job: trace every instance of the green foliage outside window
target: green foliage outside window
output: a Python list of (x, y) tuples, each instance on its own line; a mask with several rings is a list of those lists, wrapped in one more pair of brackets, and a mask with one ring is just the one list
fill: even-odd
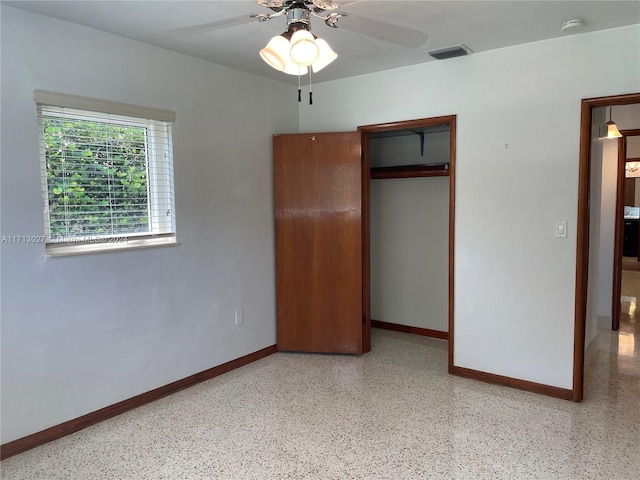
[(149, 218), (148, 173), (146, 142), (147, 128), (55, 117), (44, 117), (43, 122), (50, 228), (50, 235), (53, 240), (68, 237), (80, 237), (104, 235), (120, 235), (130, 233), (150, 231)]

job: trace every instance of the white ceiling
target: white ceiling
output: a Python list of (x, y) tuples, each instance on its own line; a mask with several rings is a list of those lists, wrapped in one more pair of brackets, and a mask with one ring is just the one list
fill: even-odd
[[(565, 20), (580, 19), (585, 21), (585, 27), (574, 33), (581, 33), (640, 23), (640, 1), (387, 1), (365, 0), (340, 9), (355, 18), (362, 17), (407, 27), (427, 33), (431, 37), (426, 44), (417, 48), (407, 48), (349, 31), (329, 28), (320, 19), (312, 19), (312, 29), (315, 34), (327, 40), (340, 57), (335, 62), (314, 76), (314, 83), (431, 61), (435, 61), (425, 51), (463, 43), (476, 53), (508, 46), (573, 34), (561, 32), (560, 26)], [(269, 78), (295, 83), (298, 79), (270, 69), (257, 54), (271, 37), (286, 30), (286, 17), (280, 17), (261, 23), (253, 22), (215, 30), (187, 33), (174, 31), (182, 28), (257, 13), (271, 13), (252, 0), (218, 1), (170, 1), (166, 0), (124, 1), (23, 1), (1, 1), (13, 7), (53, 17), (133, 39)], [(348, 16), (338, 22), (347, 28)], [(345, 5), (354, 0), (345, 0)]]

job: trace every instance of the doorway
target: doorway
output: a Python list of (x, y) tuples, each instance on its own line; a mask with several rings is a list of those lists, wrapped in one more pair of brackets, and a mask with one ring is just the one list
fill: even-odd
[(584, 395), (585, 346), (585, 338), (587, 317), (589, 266), (590, 200), (591, 155), (592, 125), (594, 109), (602, 107), (611, 107), (621, 105), (640, 104), (640, 93), (613, 96), (583, 99), (581, 105), (580, 150), (578, 196), (577, 241), (576, 268), (576, 297), (574, 332), (574, 359), (572, 400), (578, 402), (582, 400)]
[[(449, 176), (448, 195), (448, 232), (447, 265), (448, 271), (447, 288), (448, 292), (447, 307), (447, 332), (439, 332), (435, 330), (421, 329), (418, 333), (415, 327), (395, 328), (402, 331), (425, 334), (448, 340), (448, 371), (453, 374), (454, 318), (454, 245), (455, 208), (455, 157), (456, 115), (381, 124), (362, 126), (358, 128), (362, 135), (363, 169), (363, 279), (371, 279), (371, 179), (404, 179)], [(394, 164), (386, 166), (372, 165), (372, 140), (385, 136), (409, 134), (415, 136), (416, 146), (418, 141), (422, 142), (420, 146), (421, 154), (424, 154), (425, 135), (439, 131), (448, 131), (448, 158), (446, 164), (418, 164), (404, 165)], [(363, 281), (363, 309), (366, 315), (369, 332), (371, 324), (371, 281)], [(365, 338), (371, 338), (369, 333)]]
[(612, 301), (612, 330), (616, 331), (620, 329), (621, 309), (623, 288), (622, 283), (624, 269), (633, 270), (640, 270), (640, 243), (638, 237), (638, 228), (640, 208), (640, 129), (621, 130), (622, 137), (618, 138), (618, 155), (616, 193), (616, 205), (613, 284)]

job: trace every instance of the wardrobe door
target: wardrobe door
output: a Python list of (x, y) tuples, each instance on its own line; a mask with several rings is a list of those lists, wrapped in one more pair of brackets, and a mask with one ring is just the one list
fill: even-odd
[(362, 173), (360, 132), (274, 135), (274, 194), (275, 216), (277, 338), (277, 349), (283, 351), (343, 353), (363, 354), (362, 263)]

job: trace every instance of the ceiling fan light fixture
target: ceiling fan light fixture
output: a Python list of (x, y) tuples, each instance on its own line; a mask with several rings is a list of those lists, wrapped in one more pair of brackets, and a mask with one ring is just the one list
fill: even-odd
[(289, 54), (293, 62), (301, 66), (308, 66), (313, 64), (318, 58), (320, 54), (320, 49), (316, 43), (313, 35), (308, 30), (300, 29), (293, 34), (291, 38), (291, 46)]
[(290, 43), (285, 37), (279, 35), (273, 37), (269, 42), (266, 47), (260, 50), (260, 57), (270, 66), (279, 71), (285, 71), (289, 57)]
[(316, 73), (318, 72), (334, 61), (338, 56), (331, 48), (325, 40), (317, 38), (315, 42), (319, 49), (319, 56), (317, 60), (311, 66), (313, 72)]

